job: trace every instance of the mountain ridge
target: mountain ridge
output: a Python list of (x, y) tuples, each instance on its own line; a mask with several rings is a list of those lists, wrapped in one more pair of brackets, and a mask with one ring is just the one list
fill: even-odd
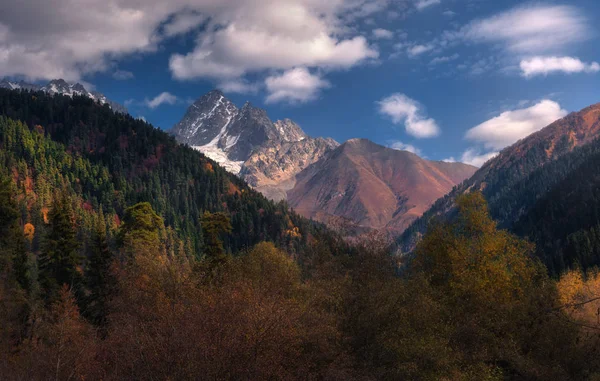
[(69, 83), (62, 79), (54, 79), (50, 81), (45, 85), (41, 86), (22, 81), (14, 82), (5, 78), (0, 81), (0, 88), (4, 88), (10, 90), (18, 90), (41, 91), (52, 95), (57, 94), (68, 96), (72, 98), (75, 95), (87, 97), (102, 104), (108, 104), (113, 111), (126, 114), (128, 113), (126, 108), (122, 105), (107, 98), (104, 94), (94, 91), (88, 91), (81, 83)]
[(407, 151), (399, 151), (376, 144), (367, 139), (351, 139), (297, 175), (297, 185), (288, 192), (288, 201), (299, 213), (327, 223), (328, 216), (347, 218), (361, 227), (402, 231), (408, 223), (420, 215), (432, 203), (474, 172), (477, 168), (461, 163), (450, 163), (429, 161)]
[[(400, 252), (408, 252), (412, 250), (433, 218), (449, 219), (453, 214), (455, 201), (457, 197), (472, 190), (481, 190), (488, 201), (491, 214), (501, 227), (508, 228), (530, 209), (534, 203), (565, 176), (568, 172), (563, 172), (552, 177), (542, 179), (532, 178), (536, 171), (578, 148), (589, 144), (600, 136), (600, 103), (586, 107), (578, 112), (574, 112), (502, 150), (498, 156), (488, 161), (472, 176), (449, 194), (439, 200), (406, 230), (397, 241)], [(527, 192), (527, 197), (522, 195)]]

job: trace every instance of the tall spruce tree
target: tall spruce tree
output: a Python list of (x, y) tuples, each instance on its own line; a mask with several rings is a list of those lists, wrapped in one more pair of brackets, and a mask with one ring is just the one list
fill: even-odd
[(106, 319), (109, 301), (116, 284), (111, 268), (114, 260), (114, 256), (109, 247), (107, 239), (106, 226), (106, 222), (103, 214), (101, 211), (92, 236), (89, 263), (86, 273), (87, 283), (89, 294), (86, 299), (85, 314), (86, 318), (95, 324), (102, 327), (106, 325)]
[(207, 259), (217, 265), (225, 261), (226, 259), (226, 253), (223, 244), (222, 236), (227, 233), (231, 233), (232, 229), (229, 217), (223, 213), (220, 212), (214, 213), (205, 212), (202, 218), (202, 224), (205, 247), (205, 254)]
[(53, 206), (48, 216), (50, 226), (47, 234), (44, 240), (41, 254), (39, 258), (39, 266), (40, 270), (39, 275), (40, 284), (46, 300), (50, 302), (56, 299), (61, 287), (66, 284), (72, 288), (76, 288), (79, 284), (81, 276), (77, 271), (77, 267), (81, 264), (82, 258), (79, 252), (79, 244), (73, 219), (73, 215), (68, 197), (64, 194), (55, 198)]

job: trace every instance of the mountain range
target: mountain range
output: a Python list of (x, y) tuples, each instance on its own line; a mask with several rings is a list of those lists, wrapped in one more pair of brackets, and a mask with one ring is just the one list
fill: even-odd
[(18, 90), (41, 91), (48, 93), (52, 95), (57, 94), (73, 97), (74, 95), (85, 96), (102, 104), (108, 104), (113, 111), (123, 113), (128, 113), (127, 109), (122, 105), (109, 99), (101, 93), (94, 91), (88, 91), (82, 84), (78, 83), (73, 84), (69, 83), (62, 79), (55, 79), (42, 86), (22, 81), (17, 82), (6, 79), (2, 79), (0, 82), (0, 88), (3, 88), (11, 90)]
[(273, 200), (286, 200), (302, 215), (325, 223), (341, 218), (358, 227), (365, 228), (387, 229), (401, 232), (413, 220), (418, 217), (437, 199), (474, 173), (477, 168), (459, 163), (434, 162), (422, 159), (412, 153), (394, 150), (363, 139), (354, 139), (341, 145), (331, 138), (310, 137), (294, 122), (288, 119), (272, 122), (264, 110), (246, 103), (240, 110), (217, 89), (203, 96), (190, 106), (182, 120), (173, 127), (171, 132), (179, 142), (190, 145), (246, 181), (254, 188)]

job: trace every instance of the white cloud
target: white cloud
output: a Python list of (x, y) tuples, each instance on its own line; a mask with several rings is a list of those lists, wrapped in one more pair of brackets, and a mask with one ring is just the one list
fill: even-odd
[(415, 154), (421, 156), (421, 150), (418, 148), (412, 145), (403, 143), (404, 142), (398, 141), (389, 141), (388, 143), (388, 147), (396, 150), (407, 151)]
[(394, 32), (391, 31), (386, 29), (379, 28), (372, 30), (373, 36), (377, 39), (392, 39), (394, 36)]
[(168, 92), (162, 92), (162, 93), (153, 98), (154, 99), (148, 100), (148, 99), (144, 102), (146, 106), (153, 109), (158, 107), (163, 104), (167, 104), (172, 105), (178, 102), (179, 98), (176, 96)]
[(112, 75), (114, 79), (121, 80), (126, 80), (134, 78), (134, 74), (132, 72), (123, 70), (116, 70)]
[(457, 53), (450, 56), (446, 56), (438, 57), (434, 58), (430, 63), (431, 66), (436, 65), (442, 63), (444, 63), (456, 60), (457, 59), (460, 57)]
[(539, 56), (520, 61), (520, 66), (523, 76), (528, 78), (539, 75), (547, 75), (552, 73), (561, 72), (569, 74), (586, 72), (587, 73), (594, 73), (600, 71), (600, 64), (596, 62), (586, 63), (577, 58), (571, 57), (551, 57)]
[(466, 138), (472, 141), (483, 143), (486, 148), (494, 150), (498, 150), (510, 145), (523, 138), (543, 128), (566, 115), (567, 111), (563, 110), (558, 103), (550, 100), (543, 100), (532, 106), (527, 108), (504, 112), (497, 116), (469, 130), (466, 134)]
[(451, 10), (447, 10), (442, 13), (442, 14), (447, 17), (451, 18), (457, 15), (457, 13)]
[(173, 76), (182, 79), (204, 77), (220, 80), (237, 78), (246, 73), (267, 70), (287, 70), (300, 66), (315, 68), (347, 68), (378, 57), (378, 51), (353, 27), (357, 18), (369, 16), (389, 8), (392, 2), (388, 0), (283, 0), (118, 0), (107, 2), (103, 0), (86, 0), (84, 11), (78, 11), (82, 6), (80, 0), (51, 0), (51, 6), (40, 6), (39, 0), (9, 0), (0, 13), (0, 76), (24, 76), (31, 80), (61, 77), (69, 81), (77, 81), (86, 75), (114, 68), (114, 63), (125, 56), (156, 51), (173, 36), (194, 31), (197, 35), (194, 48), (171, 56), (170, 65)]
[(284, 72), (280, 75), (275, 75), (267, 77), (265, 81), (266, 88), (269, 94), (266, 99), (267, 103), (285, 102), (294, 103), (304, 103), (316, 99), (322, 89), (330, 87), (328, 82), (317, 75), (311, 74), (307, 68), (299, 67)]
[(380, 113), (391, 118), (394, 124), (404, 123), (406, 132), (411, 135), (418, 138), (428, 138), (436, 136), (440, 134), (440, 130), (434, 119), (428, 118), (422, 115), (422, 106), (416, 101), (399, 92), (377, 102)]
[(589, 36), (586, 18), (575, 7), (567, 6), (530, 5), (518, 7), (491, 17), (473, 22), (466, 26), (457, 34), (450, 34), (446, 37), (458, 37), (477, 42), (499, 43), (512, 52), (529, 54), (556, 50), (585, 39)]
[(434, 49), (434, 46), (430, 44), (426, 44), (428, 45), (415, 45), (407, 49), (407, 52), (409, 56), (413, 58), (430, 51)]
[[(233, 78), (242, 76), (247, 73), (263, 71), (269, 69), (287, 70), (301, 66), (315, 68), (349, 68), (366, 60), (378, 58), (379, 54), (377, 50), (369, 45), (365, 37), (358, 35), (343, 37), (348, 28), (343, 23), (340, 16), (353, 10), (354, 14), (367, 15), (378, 10), (370, 9), (366, 3), (348, 10), (348, 3), (353, 4), (358, 2), (337, 0), (322, 2), (311, 0), (291, 0), (287, 1), (263, 0), (258, 7), (256, 1), (236, 2), (231, 11), (226, 12), (217, 19), (212, 21), (206, 31), (199, 36), (195, 49), (187, 54), (174, 54), (170, 60), (170, 68), (175, 78), (188, 79), (201, 77), (216, 78)], [(373, 2), (379, 7), (381, 2)]]
[(227, 80), (220, 83), (217, 87), (223, 91), (227, 93), (236, 93), (245, 94), (254, 93), (259, 90), (259, 85), (254, 83), (250, 83), (243, 79), (235, 79), (231, 80)]
[[(469, 148), (461, 155), (460, 162), (478, 167), (481, 167), (484, 163), (498, 155), (498, 152), (481, 153), (473, 148)], [(450, 162), (450, 160), (446, 158), (445, 162), (446, 161)], [(452, 160), (454, 160), (453, 158), (449, 158)]]
[(206, 21), (206, 16), (194, 12), (190, 13), (182, 12), (175, 15), (170, 22), (166, 23), (163, 28), (165, 35), (169, 37), (177, 35), (186, 33), (190, 31), (199, 26)]
[(441, 0), (416, 0), (415, 5), (415, 6), (418, 10), (422, 10), (433, 5), (436, 5), (441, 3)]

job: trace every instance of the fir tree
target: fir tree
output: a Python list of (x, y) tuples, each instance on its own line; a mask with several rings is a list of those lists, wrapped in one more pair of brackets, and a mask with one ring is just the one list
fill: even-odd
[(91, 253), (87, 270), (86, 275), (89, 294), (86, 301), (85, 316), (93, 323), (100, 326), (105, 326), (109, 299), (113, 292), (116, 281), (111, 271), (114, 258), (108, 244), (106, 230), (106, 224), (103, 213), (101, 213), (95, 229), (92, 235), (91, 249)]
[(79, 245), (74, 224), (72, 211), (67, 197), (64, 195), (55, 199), (54, 204), (48, 216), (49, 220), (49, 230), (44, 240), (42, 252), (39, 259), (40, 275), (40, 283), (47, 301), (51, 301), (55, 299), (62, 285), (76, 286), (80, 277), (77, 268), (80, 264), (82, 259), (79, 253)]

